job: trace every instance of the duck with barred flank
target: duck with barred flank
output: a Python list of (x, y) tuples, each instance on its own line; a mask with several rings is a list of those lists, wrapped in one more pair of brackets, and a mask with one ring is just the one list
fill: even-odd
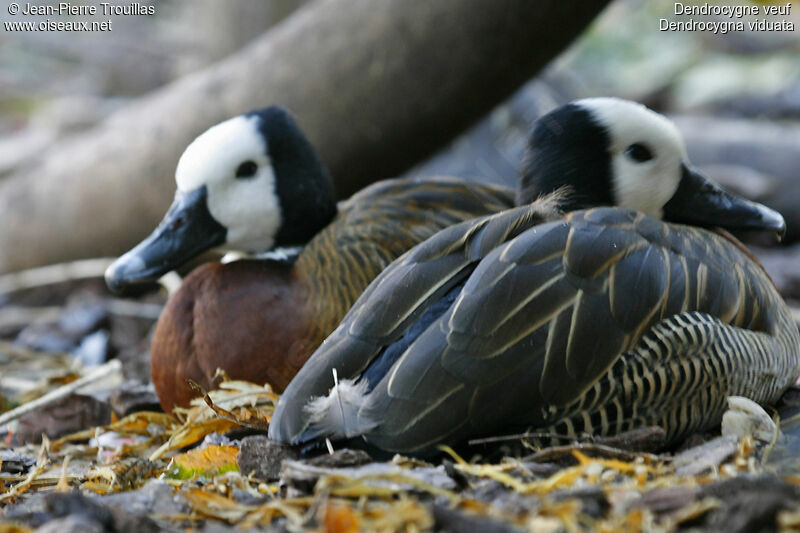
[[(365, 440), (368, 445), (392, 452), (421, 453), (443, 444), (455, 445), (475, 438), (532, 431), (572, 438), (585, 433), (611, 435), (642, 425), (662, 426), (670, 443), (719, 423), (729, 395), (745, 396), (761, 404), (772, 404), (800, 376), (800, 337), (789, 311), (766, 273), (731, 235), (705, 228), (785, 231), (784, 219), (774, 211), (724, 191), (690, 167), (682, 139), (672, 122), (639, 104), (611, 98), (593, 98), (570, 103), (540, 118), (533, 129), (520, 183), (519, 207), (458, 224), (434, 235), (391, 264), (367, 288), (342, 321), (285, 389), (272, 420), (269, 436), (278, 442), (299, 443), (325, 438)], [(560, 190), (568, 193), (560, 202), (567, 215), (549, 221), (540, 197)]]

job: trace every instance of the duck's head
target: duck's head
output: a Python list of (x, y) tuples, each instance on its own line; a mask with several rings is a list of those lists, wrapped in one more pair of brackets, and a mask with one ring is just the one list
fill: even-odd
[(773, 230), (780, 238), (785, 232), (784, 218), (776, 211), (728, 192), (693, 168), (688, 161), (683, 140), (675, 125), (665, 117), (640, 104), (615, 98), (587, 98), (562, 106), (543, 116), (537, 121), (530, 137), (519, 189), (518, 203), (529, 203), (541, 195), (566, 187), (568, 193), (562, 206), (566, 211), (602, 205), (610, 205), (634, 209), (669, 222), (738, 230)]
[(173, 203), (157, 228), (143, 241), (112, 264), (105, 273), (106, 283), (113, 291), (120, 291), (132, 285), (153, 281), (209, 249), (218, 248), (255, 252), (304, 244), (329, 223), (337, 211), (332, 182), (311, 145), (288, 112), (281, 107), (270, 107), (230, 119), (207, 130), (188, 146), (179, 160), (175, 175), (177, 189)]

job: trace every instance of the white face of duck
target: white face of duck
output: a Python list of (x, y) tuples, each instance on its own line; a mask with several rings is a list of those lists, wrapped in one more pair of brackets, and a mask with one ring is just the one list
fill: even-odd
[(608, 131), (610, 143), (608, 149), (611, 165), (611, 183), (614, 202), (618, 206), (637, 210), (657, 218), (662, 218), (664, 205), (672, 198), (677, 190), (687, 164), (686, 150), (682, 137), (673, 122), (638, 103), (614, 98), (587, 98), (575, 103), (589, 111)]
[(785, 230), (784, 220), (776, 211), (728, 192), (704, 176), (689, 164), (684, 143), (675, 125), (665, 117), (637, 103), (616, 98), (589, 98), (566, 104), (539, 118), (530, 135), (526, 157), (520, 177), (518, 202), (526, 203), (562, 188), (568, 189), (562, 204), (568, 210), (610, 205), (636, 210), (669, 222), (740, 230), (773, 231), (780, 236)]
[(248, 116), (244, 115), (230, 119), (211, 128), (202, 134), (186, 148), (178, 163), (175, 178), (179, 193), (188, 193), (205, 186), (207, 190), (207, 207), (212, 217), (227, 230), (225, 246), (248, 251), (268, 250), (272, 247), (282, 222), (281, 208), (276, 189), (276, 176), (268, 155), (267, 141), (259, 130), (259, 118), (254, 115)]
[(113, 291), (122, 291), (133, 285), (150, 282), (185, 263), (206, 250), (221, 247), (243, 251), (269, 251), (276, 247), (302, 246), (329, 223), (336, 213), (335, 197), (331, 181), (313, 148), (286, 109), (274, 106), (228, 120), (209, 129), (188, 146), (179, 160), (176, 171), (177, 191), (172, 205), (157, 228), (144, 240), (113, 263), (106, 272), (106, 283)]

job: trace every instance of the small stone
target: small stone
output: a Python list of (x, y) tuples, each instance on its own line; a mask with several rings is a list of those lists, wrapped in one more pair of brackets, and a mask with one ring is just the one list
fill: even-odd
[(294, 448), (271, 441), (265, 435), (256, 435), (243, 438), (237, 460), (240, 471), (243, 476), (253, 475), (257, 479), (270, 481), (279, 480), (282, 464), (285, 459), (297, 459), (300, 455)]
[(360, 466), (372, 462), (373, 460), (368, 453), (362, 450), (344, 448), (337, 450), (332, 454), (324, 454), (309, 460), (308, 464), (313, 466), (327, 468), (339, 468)]
[(20, 417), (17, 436), (23, 443), (36, 443), (41, 442), (41, 437), (43, 433), (52, 439), (88, 428), (109, 424), (111, 417), (111, 409), (108, 403), (100, 401), (91, 396), (80, 394), (73, 394), (54, 404), (49, 405)]
[(101, 531), (105, 528), (112, 529), (114, 520), (112, 515), (109, 509), (99, 503), (93, 498), (88, 497), (76, 491), (65, 493), (54, 493), (48, 494), (45, 498), (45, 506), (47, 513), (54, 517), (58, 518), (78, 515), (86, 517), (90, 522), (94, 522), (99, 526)]
[(13, 474), (25, 474), (36, 462), (34, 458), (11, 450), (0, 450), (0, 471)]
[(174, 515), (189, 512), (189, 508), (182, 495), (178, 493), (163, 480), (153, 479), (137, 490), (109, 494), (100, 497), (101, 502), (113, 509), (122, 510), (135, 515)]
[(119, 388), (115, 389), (110, 398), (110, 405), (120, 418), (139, 411), (160, 411), (161, 409), (159, 401), (152, 383), (147, 385), (131, 380), (123, 383)]

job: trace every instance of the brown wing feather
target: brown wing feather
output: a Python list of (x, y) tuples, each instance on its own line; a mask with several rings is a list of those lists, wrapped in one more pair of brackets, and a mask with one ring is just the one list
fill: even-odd
[(316, 317), (306, 337), (321, 342), (335, 327), (368, 285), (386, 266), (409, 249), (444, 228), (460, 222), (507, 209), (513, 206), (514, 192), (506, 187), (476, 184), (449, 177), (436, 177), (421, 179), (398, 179), (381, 181), (366, 188), (340, 204), (337, 219), (312, 240), (298, 257), (295, 270), (305, 273), (307, 280), (307, 301), (309, 315)]
[(302, 408), (309, 398), (326, 394), (333, 384), (332, 371), (335, 367), (341, 379), (357, 377), (384, 346), (400, 336), (405, 328), (434, 301), (465, 276), (474, 264), (501, 243), (554, 215), (553, 204), (544, 201), (541, 205), (520, 207), (489, 216), (472, 220), (447, 228), (411, 250), (392, 264), (373, 281), (354, 305), (340, 325), (310, 359), (285, 391), (271, 429), (271, 435), (282, 440), (292, 440), (305, 430), (309, 421)]

